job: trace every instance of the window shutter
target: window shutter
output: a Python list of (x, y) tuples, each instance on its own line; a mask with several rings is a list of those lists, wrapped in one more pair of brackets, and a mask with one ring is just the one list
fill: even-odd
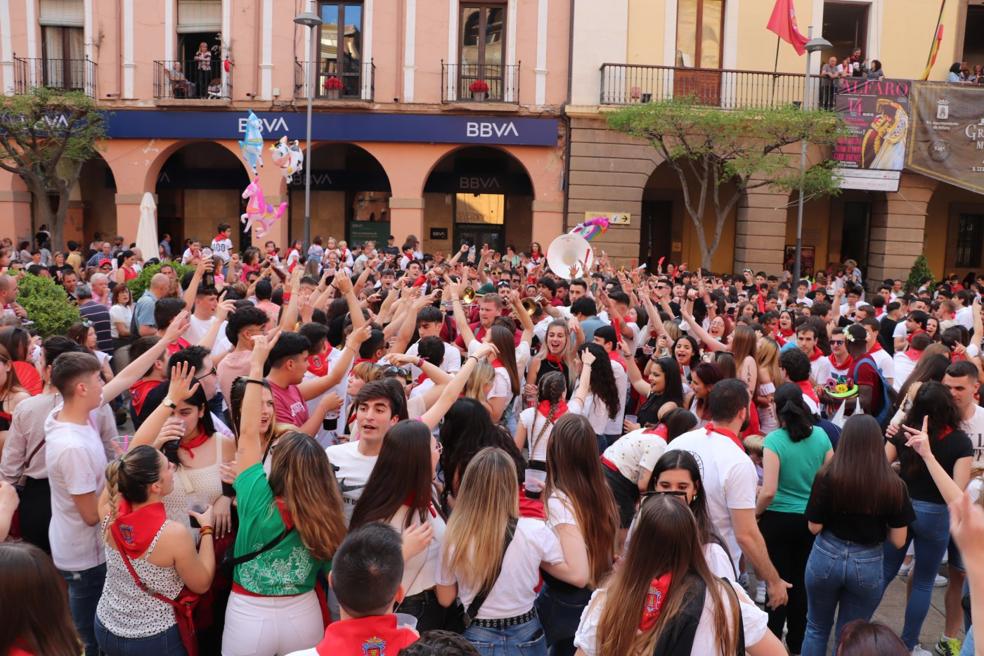
[(40, 0), (40, 14), (39, 23), (43, 26), (84, 27), (84, 19), (83, 0)]
[(222, 5), (221, 0), (178, 0), (178, 19), (177, 32), (182, 33), (213, 32), (221, 32), (222, 18)]

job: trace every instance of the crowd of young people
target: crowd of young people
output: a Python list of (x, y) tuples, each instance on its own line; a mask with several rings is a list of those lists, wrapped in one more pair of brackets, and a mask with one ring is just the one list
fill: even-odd
[[(881, 653), (915, 653), (941, 565), (947, 561), (946, 627), (934, 650), (956, 655), (971, 617), (984, 611), (984, 510), (981, 506), (983, 452), (981, 277), (905, 290), (899, 280), (866, 289), (854, 263), (806, 281), (745, 271), (738, 275), (618, 268), (600, 251), (592, 271), (552, 273), (538, 243), (525, 253), (464, 246), (451, 256), (421, 253), (419, 240), (354, 247), (332, 239), (235, 251), (224, 223), (208, 248), (190, 241), (179, 259), (195, 269), (180, 278), (162, 246), (160, 263), (108, 242), (53, 255), (51, 268), (0, 248), (0, 445), (0, 610), (0, 654), (261, 654), (680, 654), (825, 655), (833, 643), (846, 655), (877, 643)], [(32, 337), (28, 313), (17, 303), (18, 283), (25, 274), (56, 278), (86, 319), (60, 336)], [(868, 621), (901, 570), (911, 585), (899, 638)], [(159, 266), (134, 304), (129, 293), (141, 268)]]

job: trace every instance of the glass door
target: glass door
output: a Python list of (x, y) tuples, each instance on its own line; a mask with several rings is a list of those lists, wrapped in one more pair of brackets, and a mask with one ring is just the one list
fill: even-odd
[(482, 100), (502, 100), (504, 96), (504, 70), (505, 8), (502, 4), (490, 5), (463, 6), (461, 12), (461, 34), (458, 79), (458, 98)]

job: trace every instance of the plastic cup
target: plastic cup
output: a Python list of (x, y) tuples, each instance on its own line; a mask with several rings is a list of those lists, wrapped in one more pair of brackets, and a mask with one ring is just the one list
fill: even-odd
[(407, 614), (397, 612), (395, 613), (397, 620), (397, 626), (416, 630), (418, 619), (414, 616)]

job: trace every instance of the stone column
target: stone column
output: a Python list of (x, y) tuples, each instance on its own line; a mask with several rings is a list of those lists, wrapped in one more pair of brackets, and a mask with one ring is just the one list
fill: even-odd
[[(142, 191), (135, 193), (119, 193), (115, 195), (117, 223), (117, 234), (123, 237), (126, 245), (136, 240), (140, 217), (140, 205), (143, 195)], [(153, 257), (157, 257), (157, 253), (144, 254), (144, 258), (149, 259)]]
[(32, 206), (32, 197), (21, 179), (17, 176), (6, 171), (0, 170), (0, 236), (10, 237), (15, 245), (20, 241), (33, 239), (31, 222)]
[(787, 205), (789, 201), (789, 194), (769, 187), (760, 187), (747, 192), (739, 202), (737, 210), (734, 264), (735, 273), (749, 267), (754, 271), (764, 271), (768, 274), (779, 275), (782, 271), (787, 228)]
[(564, 228), (563, 201), (540, 201), (534, 200), (532, 204), (532, 235), (531, 242), (539, 242), (545, 251), (553, 239), (565, 232)]
[(916, 258), (923, 253), (928, 207), (938, 182), (918, 174), (903, 172), (898, 193), (885, 193), (883, 199), (872, 204), (869, 244), (868, 269), (865, 273), (866, 285), (873, 290), (886, 278), (908, 278), (909, 272)]
[(396, 245), (401, 245), (409, 235), (415, 235), (423, 244), (424, 236), (424, 198), (402, 198), (390, 197), (390, 230), (395, 239)]

